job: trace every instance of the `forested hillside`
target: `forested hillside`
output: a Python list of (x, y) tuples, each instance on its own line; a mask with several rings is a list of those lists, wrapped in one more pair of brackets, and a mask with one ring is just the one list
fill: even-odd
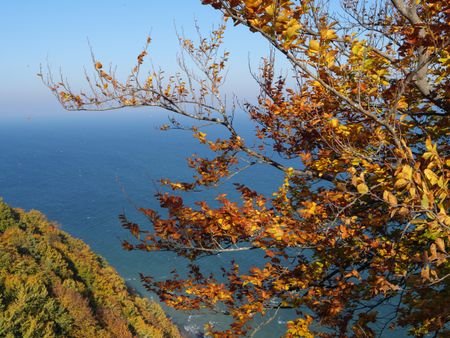
[(80, 240), (71, 237), (49, 221), (38, 211), (23, 212), (23, 210), (11, 208), (0, 199), (0, 337), (118, 337), (180, 337), (178, 330), (166, 317), (159, 305), (131, 293), (115, 270), (103, 259), (94, 253)]

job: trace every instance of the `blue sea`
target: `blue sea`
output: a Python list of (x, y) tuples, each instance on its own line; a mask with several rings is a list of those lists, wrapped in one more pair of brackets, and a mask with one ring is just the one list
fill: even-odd
[[(119, 226), (118, 215), (124, 213), (132, 220), (145, 224), (143, 217), (135, 210), (139, 207), (159, 208), (154, 195), (159, 189), (158, 180), (162, 178), (187, 180), (192, 174), (185, 161), (192, 153), (205, 154), (207, 150), (192, 137), (191, 132), (180, 130), (161, 131), (158, 127), (167, 121), (164, 113), (152, 111), (134, 110), (125, 110), (118, 112), (96, 113), (72, 113), (25, 115), (0, 115), (0, 194), (6, 202), (16, 207), (41, 210), (51, 220), (58, 222), (62, 229), (86, 242), (94, 251), (107, 259), (116, 269), (131, 287), (144, 295), (157, 301), (154, 296), (144, 290), (139, 280), (139, 273), (164, 278), (175, 268), (183, 271), (187, 261), (169, 253), (126, 252), (121, 247), (120, 240), (129, 238), (129, 234)], [(232, 183), (243, 182), (264, 193), (272, 193), (282, 179), (281, 174), (274, 169), (263, 166), (256, 166), (234, 176), (216, 188), (188, 194), (184, 196), (189, 203), (203, 199), (214, 203), (214, 197), (221, 193), (227, 193), (233, 198), (238, 197)], [(220, 326), (227, 322), (227, 318), (209, 313), (192, 313), (180, 312), (163, 307), (181, 329), (192, 336), (200, 334), (204, 323), (213, 322)], [(275, 320), (258, 331), (257, 337), (278, 337), (284, 332), (285, 323), (291, 315), (279, 313)], [(231, 258), (227, 254), (203, 259), (199, 263), (205, 270), (215, 272)], [(246, 139), (250, 140), (254, 128), (243, 118), (238, 118), (237, 126)], [(262, 263), (256, 252), (238, 257), (244, 267)], [(216, 136), (221, 135), (222, 130), (209, 128), (206, 133)]]

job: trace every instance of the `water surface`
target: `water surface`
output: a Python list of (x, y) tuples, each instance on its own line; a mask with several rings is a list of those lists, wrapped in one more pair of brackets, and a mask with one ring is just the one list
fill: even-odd
[[(45, 115), (31, 118), (19, 117), (7, 118), (0, 116), (0, 194), (8, 204), (26, 209), (37, 209), (46, 214), (48, 218), (61, 224), (62, 229), (86, 242), (93, 250), (107, 259), (133, 288), (153, 299), (142, 287), (138, 279), (139, 272), (165, 278), (175, 268), (183, 270), (186, 261), (168, 253), (155, 253), (127, 252), (121, 249), (120, 240), (128, 237), (128, 233), (120, 227), (117, 216), (124, 211), (132, 220), (146, 222), (136, 211), (137, 207), (159, 208), (154, 196), (158, 188), (157, 180), (164, 177), (175, 179), (188, 179), (191, 174), (186, 165), (185, 159), (193, 153), (205, 153), (204, 148), (186, 131), (161, 132), (158, 128), (164, 121), (161, 116), (139, 111), (123, 111), (119, 113)], [(211, 189), (186, 195), (188, 202), (204, 199), (211, 202), (218, 193), (226, 193), (232, 196), (237, 196), (232, 184), (236, 182), (244, 182), (262, 192), (271, 193), (282, 177), (276, 170), (262, 166), (256, 166), (249, 171), (245, 171), (224, 182), (219, 189)], [(166, 309), (180, 326), (195, 333), (206, 321), (221, 322), (227, 319), (209, 314), (189, 314)], [(282, 314), (274, 322), (258, 333), (258, 337), (276, 337), (283, 333), (285, 319)], [(202, 267), (215, 272), (230, 259), (226, 256), (221, 255), (201, 260)], [(249, 266), (260, 262), (257, 254), (241, 256), (242, 266)], [(248, 123), (241, 122), (240, 128), (246, 137), (251, 134), (252, 128)], [(220, 134), (220, 130), (209, 130), (210, 133)]]

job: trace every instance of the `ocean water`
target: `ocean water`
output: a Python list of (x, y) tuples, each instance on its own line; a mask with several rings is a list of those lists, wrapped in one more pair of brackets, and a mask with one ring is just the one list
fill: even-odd
[[(155, 115), (148, 112), (126, 110), (119, 112), (109, 113), (45, 115), (28, 118), (23, 117), (5, 118), (0, 116), (0, 194), (7, 203), (17, 207), (41, 210), (49, 219), (60, 223), (62, 229), (86, 242), (93, 250), (107, 259), (130, 285), (145, 296), (156, 300), (154, 296), (143, 289), (138, 277), (139, 273), (165, 278), (175, 268), (182, 271), (187, 261), (169, 253), (158, 253), (126, 252), (121, 248), (120, 241), (130, 236), (122, 229), (117, 217), (124, 211), (131, 220), (146, 223), (136, 210), (137, 207), (159, 208), (154, 196), (158, 188), (157, 180), (164, 177), (175, 179), (188, 179), (191, 174), (186, 164), (186, 158), (193, 153), (203, 154), (205, 150), (189, 132), (178, 130), (163, 132), (157, 128), (164, 122), (164, 114)], [(251, 169), (240, 173), (217, 188), (189, 194), (184, 197), (190, 202), (201, 200), (213, 201), (215, 196), (220, 193), (237, 196), (232, 184), (236, 182), (245, 182), (251, 187), (265, 193), (271, 193), (282, 179), (280, 172), (264, 166), (256, 166)], [(227, 322), (227, 318), (209, 313), (190, 313), (175, 311), (165, 307), (166, 311), (182, 329), (194, 335), (199, 334), (204, 323), (212, 322), (222, 325)], [(257, 337), (278, 337), (283, 333), (289, 314), (280, 313), (275, 320), (258, 331)], [(225, 255), (202, 259), (201, 264), (207, 271), (216, 271), (231, 258)], [(262, 262), (256, 253), (239, 257), (244, 267)], [(252, 127), (244, 120), (238, 125), (244, 136), (250, 138)], [(206, 130), (210, 134), (220, 135), (220, 130)]]

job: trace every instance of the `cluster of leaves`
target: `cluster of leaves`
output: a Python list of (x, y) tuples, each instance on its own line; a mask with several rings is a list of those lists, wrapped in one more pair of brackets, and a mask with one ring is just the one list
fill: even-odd
[[(259, 75), (254, 78), (261, 91), (256, 103), (241, 105), (255, 123), (257, 143), (241, 138), (233, 124), (236, 103), (225, 99), (221, 91), (229, 55), (221, 48), (225, 23), (207, 37), (200, 36), (198, 43), (180, 36), (181, 47), (193, 63), (180, 59), (181, 72), (166, 78), (163, 72), (152, 71), (144, 81), (138, 75), (147, 49), (138, 56), (138, 64), (123, 83), (94, 58), (96, 79), (89, 79), (91, 94), (73, 92), (65, 81), (55, 82), (50, 76), (47, 83), (66, 109), (102, 110), (131, 106), (158, 106), (198, 122), (222, 126), (229, 136), (215, 140), (208, 137), (201, 124), (186, 128), (174, 119), (164, 128), (189, 129), (200, 142), (208, 147), (216, 156), (190, 159), (189, 164), (195, 171), (193, 182), (173, 182), (165, 178), (162, 183), (177, 192), (214, 185), (244, 169), (260, 163), (280, 169), (286, 178), (272, 196), (264, 196), (244, 185), (237, 185), (242, 197), (238, 203), (220, 194), (218, 207), (199, 201), (195, 206), (187, 205), (176, 192), (159, 193), (157, 197), (168, 215), (162, 216), (156, 210), (142, 209), (152, 226), (147, 229), (122, 218), (123, 223), (137, 239), (134, 243), (124, 242), (124, 248), (150, 251), (171, 250), (193, 261), (207, 255), (238, 252), (252, 255), (256, 250), (265, 253), (264, 263), (247, 271), (234, 261), (223, 269), (223, 276), (214, 276), (192, 263), (189, 276), (162, 281), (150, 276), (143, 276), (143, 283), (170, 305), (180, 309), (217, 309), (233, 317), (233, 323), (226, 332), (208, 328), (210, 335), (232, 337), (251, 333), (252, 320), (256, 315), (291, 309), (297, 310), (298, 318), (287, 325), (287, 336), (343, 336), (372, 337), (390, 328), (406, 327), (412, 335), (449, 336), (450, 244), (449, 186), (450, 174), (450, 2), (438, 0), (390, 0), (380, 1), (346, 0), (336, 14), (325, 0), (202, 0), (205, 4), (223, 12), (226, 21), (245, 26), (267, 41), (272, 48), (271, 56), (263, 59)], [(293, 80), (276, 74), (275, 58), (283, 58), (290, 66)]]
[(103, 259), (96, 255), (82, 242), (57, 229), (56, 225), (47, 221), (43, 215), (36, 211), (25, 212), (21, 210), (11, 208), (0, 199), (0, 216), (2, 227), (0, 234), (0, 336), (5, 337), (164, 337), (180, 337), (178, 330), (166, 317), (159, 305), (137, 296), (129, 291), (120, 277)]

